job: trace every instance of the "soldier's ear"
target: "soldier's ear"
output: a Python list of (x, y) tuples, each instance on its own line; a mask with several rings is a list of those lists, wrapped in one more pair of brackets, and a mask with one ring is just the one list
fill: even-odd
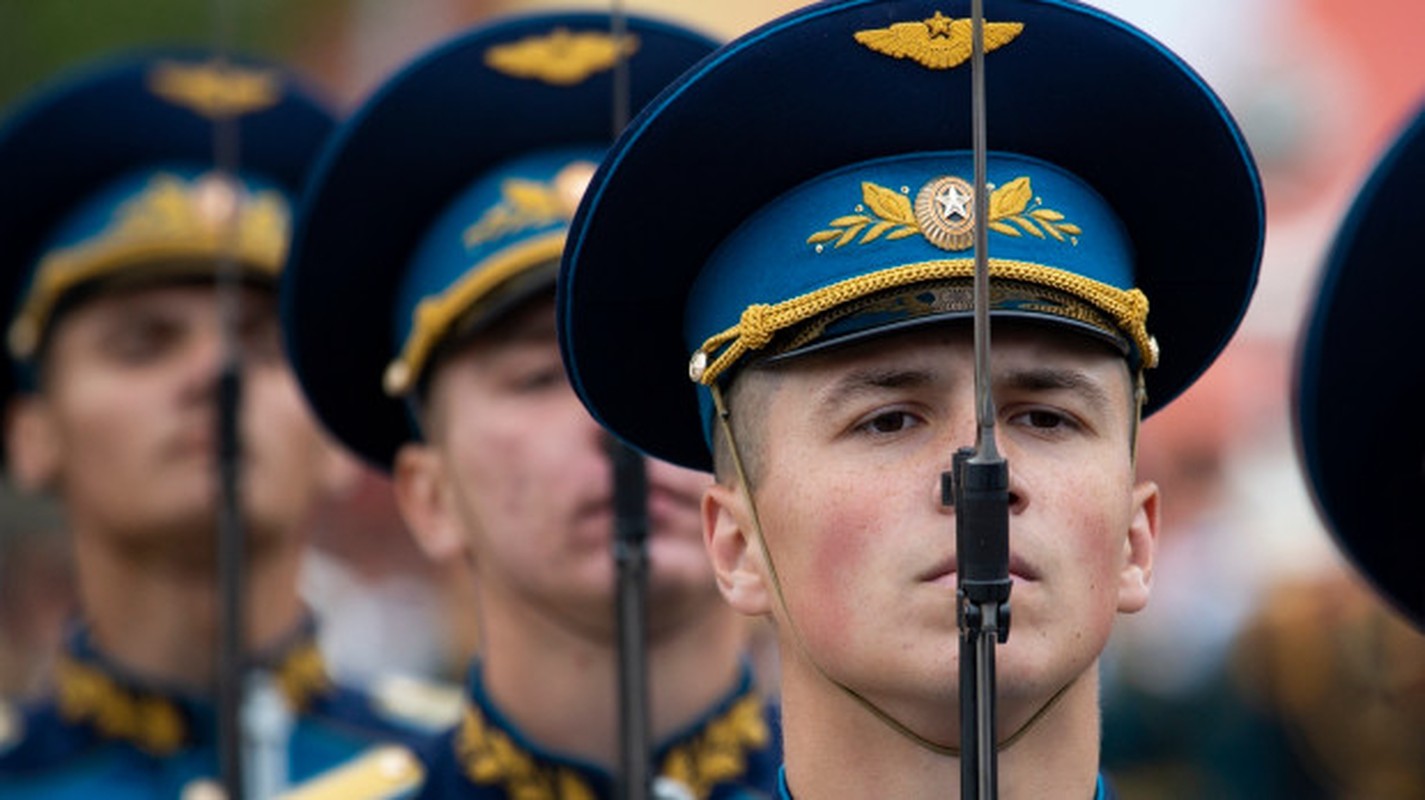
[(465, 543), (444, 465), (439, 453), (429, 445), (421, 443), (407, 443), (397, 452), (393, 475), (393, 488), (399, 510), (408, 528), (425, 554), (434, 561), (443, 562), (460, 556)]
[(1154, 482), (1142, 482), (1135, 487), (1133, 493), (1134, 512), (1123, 546), (1123, 561), (1120, 568), (1118, 599), (1118, 610), (1122, 613), (1135, 613), (1147, 605), (1151, 588), (1153, 564), (1159, 529), (1159, 489)]
[(28, 492), (38, 492), (55, 488), (58, 480), (62, 456), (61, 438), (49, 405), (42, 396), (34, 394), (20, 396), (12, 400), (6, 412), (5, 429), (6, 456), (9, 473), (19, 488)]
[(727, 602), (741, 613), (751, 616), (767, 615), (771, 612), (770, 593), (755, 529), (745, 495), (736, 488), (714, 483), (704, 491), (701, 507), (705, 546), (714, 570), (719, 588)]

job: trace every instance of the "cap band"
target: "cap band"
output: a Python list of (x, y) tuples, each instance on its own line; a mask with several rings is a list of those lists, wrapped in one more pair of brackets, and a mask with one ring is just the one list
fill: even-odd
[[(710, 385), (748, 353), (765, 348), (777, 333), (885, 290), (950, 279), (963, 279), (973, 277), (974, 259), (952, 259), (899, 266), (856, 277), (774, 304), (752, 304), (742, 312), (739, 323), (707, 339), (691, 358), (688, 374), (695, 382)], [(1158, 347), (1147, 331), (1148, 298), (1138, 289), (1123, 290), (1067, 271), (1030, 263), (990, 259), (991, 282), (998, 284), (1009, 281), (1064, 293), (1104, 313), (1142, 355), (1143, 368), (1157, 366)], [(1053, 298), (1047, 296), (1035, 298), (1023, 297), (1034, 305), (1019, 304), (1024, 310), (1101, 327), (1101, 323), (1071, 305), (1052, 306)], [(788, 346), (780, 355), (819, 339), (822, 330), (813, 334), (804, 330), (799, 334), (800, 343)], [(862, 305), (846, 311), (864, 311)]]
[(96, 205), (83, 207), (70, 221), (83, 225), (100, 213), (107, 222), (97, 234), (70, 245), (50, 249), (40, 261), (7, 334), (11, 356), (21, 361), (33, 356), (60, 300), (79, 286), (141, 266), (170, 270), (176, 261), (186, 259), (197, 261), (188, 271), (213, 273), (215, 259), (229, 255), (249, 270), (276, 278), (286, 257), (289, 228), (289, 204), (283, 193), (275, 189), (253, 190), (211, 171), (189, 178), (165, 170), (146, 177), (136, 193), (120, 195), (123, 199), (113, 206), (113, 193), (103, 192)]

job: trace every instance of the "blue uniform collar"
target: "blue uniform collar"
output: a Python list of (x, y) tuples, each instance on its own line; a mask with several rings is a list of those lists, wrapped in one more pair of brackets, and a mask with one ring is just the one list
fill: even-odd
[[(465, 715), (452, 740), (456, 757), (466, 779), (477, 785), (502, 786), (509, 797), (612, 797), (615, 789), (615, 776), (599, 765), (545, 749), (524, 735), (515, 724), (501, 713), (483, 687), (479, 663), (471, 667)], [(750, 669), (745, 664), (736, 683), (702, 718), (658, 745), (653, 761), (661, 778), (673, 779), (688, 789), (694, 798), (708, 798), (717, 785), (767, 786), (779, 754), (777, 726), (771, 712), (754, 687)]]
[[(146, 679), (120, 667), (98, 649), (86, 624), (74, 624), (55, 667), (55, 704), (61, 717), (71, 724), (88, 729), (100, 739), (123, 741), (156, 756), (167, 756), (185, 747), (215, 743), (218, 713), (213, 698), (198, 690)], [(309, 619), (279, 644), (253, 659), (253, 667), (270, 671), (292, 710), (300, 712), (335, 689), (316, 644), (314, 623)]]

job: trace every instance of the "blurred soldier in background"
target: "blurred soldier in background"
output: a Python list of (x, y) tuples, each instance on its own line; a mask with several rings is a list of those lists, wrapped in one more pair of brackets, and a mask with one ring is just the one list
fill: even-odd
[(1425, 394), (1425, 363), (1414, 349), (1422, 341), (1420, 317), (1410, 303), (1425, 291), (1425, 270), (1421, 270), (1419, 190), (1425, 183), (1425, 108), (1421, 108), (1396, 137), (1358, 193), (1333, 242), (1302, 337), (1294, 389), (1298, 451), (1321, 516), (1350, 564), (1390, 606), (1383, 609), (1349, 576), (1281, 586), (1245, 638), (1255, 683), (1269, 710), (1282, 719), (1294, 744), (1317, 765), (1322, 783), (1345, 797), (1425, 797), (1425, 637), (1425, 523), (1411, 505), (1425, 488), (1425, 427), (1419, 423), (1418, 407)]
[[(615, 617), (614, 496), (609, 437), (584, 411), (565, 379), (555, 334), (553, 284), (570, 218), (613, 132), (620, 69), (627, 69), (629, 110), (635, 110), (683, 70), (714, 49), (711, 41), (677, 27), (632, 17), (620, 39), (608, 14), (572, 14), (521, 18), (478, 28), (429, 52), (382, 85), (335, 135), (306, 195), (283, 288), (283, 322), (292, 362), (317, 414), (340, 439), (375, 465), (391, 470), (406, 523), (430, 555), (471, 560), (481, 642), (479, 660), (470, 671), (464, 719), (431, 753), (426, 796), (593, 798), (614, 795), (619, 754), (619, 642)], [(646, 641), (655, 790), (667, 797), (722, 798), (772, 790), (779, 753), (775, 714), (758, 693), (744, 657), (746, 626), (719, 596), (699, 536), (698, 499), (709, 480), (707, 474), (648, 461), (649, 587)]]
[[(221, 624), (217, 586), (217, 383), (229, 339), (221, 309), (231, 308), (243, 379), (238, 427), (247, 591), (245, 643), (250, 707), (268, 710), (244, 729), (252, 790), (262, 795), (348, 760), (374, 743), (415, 734), (328, 676), (296, 585), (306, 517), (316, 501), (348, 477), (351, 466), (320, 436), (282, 354), (274, 288), (287, 251), (292, 198), (334, 119), (276, 67), (250, 63), (221, 67), (201, 54), (158, 54), (106, 61), (43, 89), (14, 111), (0, 133), (0, 272), (10, 366), (5, 372), (7, 466), (17, 485), (58, 497), (73, 539), (81, 608), (54, 673), (50, 697), (9, 717), (0, 746), (0, 795), (11, 797), (176, 797), (212, 782), (218, 768), (214, 681)], [(234, 174), (215, 166), (214, 120), (233, 118), (239, 144)], [(419, 769), (409, 756), (391, 781), (409, 780)], [(225, 263), (240, 279), (219, 287)]]

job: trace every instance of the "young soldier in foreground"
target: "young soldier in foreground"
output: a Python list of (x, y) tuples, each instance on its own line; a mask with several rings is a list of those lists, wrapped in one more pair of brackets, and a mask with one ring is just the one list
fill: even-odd
[[(553, 283), (570, 216), (610, 137), (616, 59), (626, 55), (633, 109), (712, 48), (708, 40), (671, 26), (631, 18), (626, 40), (615, 42), (604, 14), (531, 17), (475, 30), (429, 53), (386, 82), (338, 133), (323, 159), (302, 213), (292, 267), (283, 278), (284, 321), (290, 354), (317, 413), (344, 443), (393, 475), (403, 515), (422, 545), (434, 558), (469, 557), (474, 571), (481, 658), (471, 669), (466, 718), (431, 754), (426, 796), (593, 798), (613, 796), (619, 751), (618, 666), (612, 545), (614, 522), (608, 437), (580, 405), (564, 378), (555, 334)], [(779, 754), (774, 718), (755, 690), (743, 657), (745, 622), (722, 603), (700, 540), (698, 503), (708, 475), (649, 461), (650, 573), (647, 634), (654, 767), (670, 797), (721, 798), (750, 789), (771, 793)]]
[(1243, 139), (1215, 96), (1171, 52), (1119, 21), (1077, 4), (1015, 0), (987, 3), (988, 197), (973, 197), (968, 3), (863, 1), (819, 3), (738, 39), (649, 107), (613, 147), (573, 228), (559, 284), (560, 340), (575, 389), (601, 423), (650, 455), (718, 472), (703, 501), (704, 536), (726, 599), (743, 613), (774, 617), (781, 647), (786, 758), (780, 792), (800, 798), (932, 798), (958, 795), (960, 734), (954, 511), (941, 503), (940, 478), (956, 450), (976, 440), (972, 331), (973, 215), (988, 215), (993, 331), (991, 374), (999, 450), (1008, 460), (1013, 627), (998, 656), (999, 791), (1002, 798), (1089, 798), (1110, 793), (1098, 773), (1097, 660), (1117, 614), (1137, 611), (1148, 601), (1159, 500), (1156, 486), (1135, 480), (1134, 451), (1139, 418), (1173, 399), (1208, 365), (1236, 327), (1253, 286), (1264, 232), (1259, 182)]
[[(198, 56), (115, 59), (48, 88), (17, 110), (0, 132), (0, 260), (10, 359), (2, 392), (9, 405), (5, 437), (10, 475), (26, 489), (53, 491), (62, 503), (74, 543), (81, 613), (55, 671), (52, 697), (25, 711), (0, 747), (0, 794), (7, 798), (114, 798), (185, 797), (215, 784), (219, 769), (214, 676), (222, 622), (218, 604), (216, 390), (224, 349), (217, 272), (227, 256), (241, 275), (238, 328), (243, 358), (240, 433), (249, 680), (263, 680), (271, 729), (249, 729), (246, 787), (263, 796), (342, 762), (399, 732), (363, 696), (331, 682), (316, 649), (313, 626), (296, 588), (306, 516), (349, 467), (320, 435), (281, 352), (274, 288), (287, 246), (290, 199), (333, 121), (329, 114), (273, 67), (248, 64), (222, 71)], [(235, 176), (213, 170), (213, 116), (233, 115), (242, 142)], [(390, 787), (419, 770), (411, 753), (396, 754)]]

